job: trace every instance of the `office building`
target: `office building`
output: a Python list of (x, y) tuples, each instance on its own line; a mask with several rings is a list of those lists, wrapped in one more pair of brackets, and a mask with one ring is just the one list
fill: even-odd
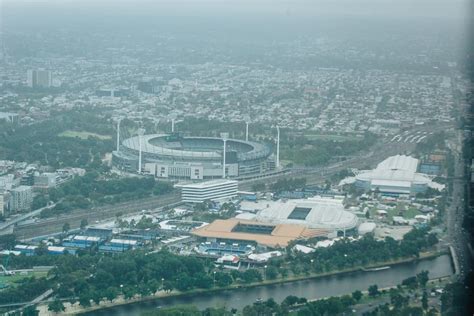
[(38, 88), (36, 87), (47, 88), (52, 87), (52, 75), (51, 71), (46, 70), (42, 69), (38, 69), (40, 70), (28, 70), (27, 75), (27, 85), (31, 88)]
[(13, 211), (21, 211), (30, 210), (32, 202), (33, 202), (33, 197), (32, 188), (29, 186), (20, 186), (11, 190), (11, 198), (10, 209)]
[(225, 199), (229, 199), (237, 197), (238, 186), (238, 182), (234, 180), (218, 179), (220, 180), (215, 180), (192, 184), (176, 186), (181, 188), (182, 201), (186, 203), (201, 203), (207, 200), (211, 201)]

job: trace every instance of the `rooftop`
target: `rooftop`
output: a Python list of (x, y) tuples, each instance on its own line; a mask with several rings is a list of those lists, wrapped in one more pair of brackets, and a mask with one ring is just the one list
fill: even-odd
[(186, 188), (193, 189), (203, 189), (207, 188), (214, 187), (231, 184), (237, 184), (238, 182), (234, 180), (222, 179), (218, 179), (214, 180), (197, 183), (180, 185), (176, 185), (176, 187)]
[[(344, 210), (342, 200), (338, 199), (317, 197), (306, 199), (296, 199), (285, 201), (261, 201), (244, 204), (248, 207), (252, 206), (257, 213), (254, 219), (258, 222), (272, 224), (296, 224), (306, 226), (310, 228), (319, 229), (336, 230), (351, 229), (355, 227), (358, 222), (357, 217), (353, 214)], [(244, 214), (237, 215), (241, 219), (251, 219), (253, 216)]]
[[(319, 236), (327, 235), (328, 230), (318, 229), (311, 229), (304, 226), (305, 225), (289, 224), (267, 225), (259, 222), (232, 218), (233, 219), (217, 220), (206, 226), (194, 230), (193, 234), (200, 237), (228, 239), (234, 240), (253, 241), (259, 244), (274, 248), (281, 247), (286, 247), (292, 240), (309, 238)], [(234, 229), (238, 224), (249, 225), (274, 227), (270, 234), (251, 233), (235, 231)]]

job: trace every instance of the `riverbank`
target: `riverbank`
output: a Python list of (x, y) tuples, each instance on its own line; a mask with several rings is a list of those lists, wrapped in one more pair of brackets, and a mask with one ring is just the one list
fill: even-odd
[[(201, 295), (206, 295), (213, 296), (213, 293), (221, 293), (225, 291), (231, 291), (249, 288), (263, 288), (274, 285), (316, 279), (339, 275), (350, 274), (355, 272), (362, 273), (370, 273), (368, 272), (361, 272), (363, 268), (368, 269), (386, 266), (392, 266), (432, 259), (449, 253), (444, 252), (427, 252), (420, 254), (420, 258), (407, 258), (388, 261), (362, 267), (356, 267), (349, 269), (328, 272), (324, 273), (295, 276), (283, 279), (267, 280), (262, 282), (258, 282), (250, 284), (237, 284), (222, 288), (202, 289), (197, 289), (185, 292), (180, 292), (176, 291), (165, 293), (161, 290), (154, 295), (145, 297), (137, 297), (132, 299), (126, 300), (119, 298), (111, 302), (101, 302), (101, 304), (87, 308), (83, 308), (77, 303), (73, 305), (69, 303), (65, 304), (67, 308), (64, 314), (79, 314), (97, 311), (110, 308), (137, 303), (151, 301), (168, 298), (179, 298), (186, 300), (186, 296), (191, 300), (195, 297)], [(48, 313), (46, 302), (40, 307), (41, 315), (54, 315)]]

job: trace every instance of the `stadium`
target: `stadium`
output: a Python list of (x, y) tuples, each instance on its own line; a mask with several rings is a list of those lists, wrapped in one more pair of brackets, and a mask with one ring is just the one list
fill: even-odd
[(396, 196), (401, 195), (413, 195), (424, 192), (429, 188), (441, 191), (445, 186), (433, 181), (431, 176), (417, 172), (419, 164), (419, 160), (410, 156), (400, 155), (390, 157), (379, 163), (375, 169), (371, 170), (362, 170), (356, 173), (355, 177), (349, 177), (340, 181), (340, 186), (347, 184), (355, 184), (355, 186), (366, 191), (378, 191), (383, 194)]
[[(224, 154), (224, 139), (215, 137), (187, 137), (174, 133), (172, 134), (155, 134), (131, 137), (122, 141), (118, 150), (113, 152), (113, 165), (120, 169), (130, 171), (142, 171), (153, 175), (159, 178), (172, 178), (197, 180), (223, 178), (223, 161), (225, 156), (225, 175), (230, 178), (263, 173), (275, 169), (275, 161), (270, 147), (262, 143), (232, 139), (226, 139), (226, 149)], [(141, 158), (141, 166), (138, 165)]]
[[(193, 230), (192, 235), (211, 243), (221, 242), (226, 243), (235, 243), (240, 245), (255, 244), (263, 247), (274, 248), (287, 247), (292, 241), (308, 239), (316, 237), (329, 238), (356, 234), (359, 222), (357, 216), (344, 210), (342, 199), (335, 199), (315, 197), (310, 199), (299, 199), (284, 201), (268, 201), (264, 200), (255, 202), (241, 203), (241, 210), (247, 209), (234, 218), (216, 220), (209, 224)], [(204, 243), (202, 247), (212, 249)]]

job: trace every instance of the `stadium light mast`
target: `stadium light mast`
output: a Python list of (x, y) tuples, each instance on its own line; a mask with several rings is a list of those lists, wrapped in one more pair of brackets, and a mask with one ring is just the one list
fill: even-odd
[(117, 146), (116, 151), (119, 152), (120, 148), (120, 127), (121, 119), (120, 117), (117, 121)]
[(139, 137), (139, 154), (138, 169), (138, 173), (141, 174), (142, 170), (142, 139), (144, 132), (144, 131), (141, 127), (138, 131)]
[(221, 133), (221, 137), (223, 140), (223, 173), (222, 178), (225, 179), (226, 177), (226, 142), (228, 138), (229, 134), (227, 133)]
[(280, 129), (278, 125), (277, 128), (277, 141), (276, 164), (276, 168), (279, 169), (280, 167), (280, 156), (279, 158), (280, 152)]
[(249, 123), (247, 120), (246, 125), (246, 136), (245, 140), (248, 141), (249, 131)]

